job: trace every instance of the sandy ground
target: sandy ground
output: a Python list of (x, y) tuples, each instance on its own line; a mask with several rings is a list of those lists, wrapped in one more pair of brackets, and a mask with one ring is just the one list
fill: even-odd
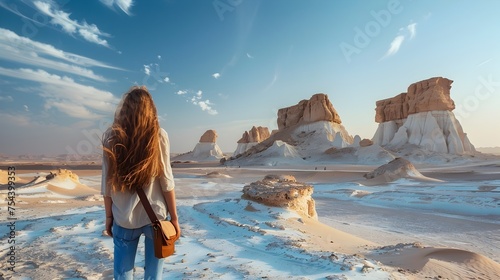
[[(500, 274), (500, 211), (495, 215), (466, 218), (423, 210), (405, 209), (396, 210), (388, 207), (376, 207), (328, 197), (328, 192), (318, 192), (318, 198), (314, 194), (319, 222), (303, 217), (286, 219), (280, 222), (284, 228), (307, 234), (300, 247), (313, 251), (330, 252), (332, 256), (347, 254), (369, 259), (390, 273), (394, 279), (497, 279)], [(173, 164), (177, 187), (176, 191), (180, 206), (189, 208), (196, 203), (225, 198), (230, 193), (234, 196), (235, 190), (244, 184), (259, 180), (268, 174), (293, 175), (300, 181), (312, 184), (339, 184), (364, 181), (363, 174), (372, 170), (377, 166), (344, 165), (277, 167), (223, 167), (215, 163)], [(35, 174), (43, 174), (57, 167), (68, 168), (80, 177), (90, 189), (85, 189), (85, 195), (74, 199), (67, 190), (47, 188), (62, 195), (57, 197), (33, 196), (18, 196), (17, 216), (26, 220), (36, 220), (42, 217), (55, 216), (77, 209), (92, 209), (103, 206), (97, 194), (100, 187), (100, 165), (85, 163), (80, 165), (58, 166), (54, 163), (46, 164), (42, 163), (30, 164), (16, 164), (17, 176), (26, 181)], [(417, 166), (422, 174), (428, 177), (449, 182), (469, 182), (478, 183), (500, 180), (500, 163), (493, 163), (443, 167)], [(216, 171), (224, 175), (216, 178), (205, 175)], [(108, 269), (95, 279), (110, 277)], [(4, 245), (0, 259), (4, 263), (6, 249)], [(185, 233), (198, 232), (188, 228)], [(373, 264), (369, 261), (364, 265), (368, 267)], [(200, 188), (205, 183), (211, 187)], [(27, 270), (31, 265), (24, 264)], [(58, 274), (46, 274), (50, 277)], [(209, 182), (216, 182), (212, 187)], [(184, 238), (186, 243), (190, 236)]]

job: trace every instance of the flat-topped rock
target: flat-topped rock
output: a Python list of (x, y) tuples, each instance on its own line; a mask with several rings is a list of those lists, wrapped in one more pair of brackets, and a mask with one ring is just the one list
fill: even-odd
[(314, 94), (309, 100), (302, 100), (296, 105), (284, 108), (278, 110), (278, 126), (279, 130), (298, 124), (315, 122), (320, 121), (328, 121), (341, 124), (341, 120), (340, 117), (334, 108), (327, 95), (322, 93)]
[(455, 109), (454, 101), (451, 99), (450, 94), (451, 85), (454, 81), (441, 77), (436, 77), (414, 83), (409, 86), (406, 93), (399, 94), (394, 97), (382, 100), (376, 101), (376, 112), (375, 121), (381, 123), (393, 120), (399, 120), (407, 118), (409, 115), (422, 112), (435, 111), (451, 111)]
[(313, 186), (296, 181), (294, 177), (289, 175), (267, 175), (263, 180), (252, 183), (243, 187), (243, 198), (249, 199), (266, 205), (273, 206), (282, 207), (294, 210), (300, 214), (305, 215), (312, 218), (317, 219), (317, 215), (315, 207), (315, 202), (312, 198)]

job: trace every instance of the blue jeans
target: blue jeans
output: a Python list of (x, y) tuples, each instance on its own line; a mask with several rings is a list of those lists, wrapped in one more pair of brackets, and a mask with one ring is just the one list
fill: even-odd
[(135, 229), (126, 229), (114, 223), (112, 229), (114, 245), (114, 279), (119, 280), (125, 279), (129, 280), (133, 279), (133, 271), (138, 244), (141, 234), (145, 234), (145, 258), (144, 279), (148, 279), (150, 280), (162, 278), (163, 267), (164, 259), (159, 259), (154, 256), (153, 230), (151, 225), (147, 225), (143, 227)]

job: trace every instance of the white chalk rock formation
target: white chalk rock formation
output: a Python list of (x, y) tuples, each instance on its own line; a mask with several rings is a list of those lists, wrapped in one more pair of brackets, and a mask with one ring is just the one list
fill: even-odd
[(359, 135), (355, 135), (354, 139), (353, 137), (353, 143), (349, 146), (354, 147), (358, 147), (360, 146), (360, 142), (362, 141), (361, 137)]
[(199, 142), (201, 143), (197, 143), (197, 144), (192, 152), (193, 160), (201, 161), (212, 160), (218, 160), (224, 157), (223, 153), (220, 148), (216, 143), (206, 143)]
[(237, 147), (234, 153), (233, 154), (234, 156), (245, 152), (250, 149), (250, 148), (267, 139), (270, 135), (269, 129), (266, 127), (260, 127), (262, 126), (257, 127), (253, 126), (251, 130), (247, 131), (244, 132), (241, 139), (237, 141)]
[(292, 134), (300, 149), (304, 151), (304, 154), (318, 154), (332, 147), (339, 148), (349, 147), (353, 142), (353, 138), (341, 124), (328, 121), (318, 121), (307, 124), (302, 124), (295, 128)]
[(415, 83), (408, 88), (408, 92), (389, 99), (378, 101), (376, 111), (376, 121), (379, 122), (379, 126), (372, 140), (376, 144), (392, 149), (397, 149), (407, 144), (413, 144), (433, 152), (461, 155), (466, 154), (472, 154), (476, 151), (452, 111), (456, 107), (450, 97), (450, 90), (452, 81), (444, 78), (438, 77)]
[(280, 176), (276, 175), (267, 175), (263, 180), (254, 182), (249, 185), (244, 186), (243, 191), (243, 198), (249, 199), (271, 206), (282, 207), (296, 211), (298, 213), (317, 220), (318, 218), (315, 206), (315, 202), (312, 196), (314, 188), (310, 185), (296, 181), (294, 177), (289, 175), (288, 176), (284, 175)]
[[(233, 154), (232, 160), (237, 160), (237, 164), (277, 165), (280, 164), (302, 164), (306, 159), (322, 156), (325, 151), (333, 147), (340, 148), (344, 148), (353, 144), (353, 138), (347, 131), (341, 123), (341, 119), (328, 98), (326, 94), (319, 93), (314, 95), (308, 100), (302, 100), (298, 104), (278, 110), (278, 117), (277, 122), (279, 129), (272, 132), (268, 138), (239, 154)], [(277, 158), (277, 153), (281, 154), (282, 160)], [(286, 161), (286, 157), (295, 159)], [(265, 158), (270, 155), (273, 158)]]
[(217, 145), (216, 140), (218, 136), (215, 130), (207, 130), (200, 138), (199, 143), (197, 143), (193, 151), (174, 157), (173, 160), (178, 161), (214, 161), (219, 160), (225, 156), (219, 146)]

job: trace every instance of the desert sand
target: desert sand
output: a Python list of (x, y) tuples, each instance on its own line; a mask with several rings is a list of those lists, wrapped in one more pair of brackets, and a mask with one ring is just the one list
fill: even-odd
[[(173, 164), (179, 212), (183, 234), (177, 245), (176, 254), (166, 259), (164, 275), (170, 279), (259, 279), (263, 277), (278, 279), (496, 279), (500, 273), (500, 214), (498, 210), (498, 192), (500, 188), (500, 161), (479, 162), (446, 166), (417, 165), (420, 175), (430, 180), (402, 176), (380, 183), (362, 185), (368, 180), (362, 175), (375, 170), (378, 166), (341, 164), (320, 166), (314, 165), (270, 167), (257, 166), (231, 167), (220, 166), (217, 162)], [(5, 214), (1, 220), (0, 235), (4, 237), (1, 246), (0, 269), (4, 279), (55, 279), (60, 278), (112, 279), (112, 239), (102, 234), (104, 227), (104, 210), (100, 193), (100, 167), (72, 166), (71, 175), (58, 176), (47, 182), (25, 187), (18, 187), (16, 197), (16, 260), (14, 273), (8, 270), (8, 221)], [(243, 186), (262, 179), (267, 174), (293, 175), (298, 181), (313, 185), (318, 220), (306, 217), (290, 209), (268, 206), (241, 198)], [(52, 165), (39, 165), (34, 170), (32, 165), (18, 165), (16, 174), (24, 184), (36, 176), (45, 176), (58, 170)], [(140, 244), (136, 265), (136, 277), (142, 277), (143, 248)], [(2, 201), (1, 208), (6, 209), (6, 201)]]

